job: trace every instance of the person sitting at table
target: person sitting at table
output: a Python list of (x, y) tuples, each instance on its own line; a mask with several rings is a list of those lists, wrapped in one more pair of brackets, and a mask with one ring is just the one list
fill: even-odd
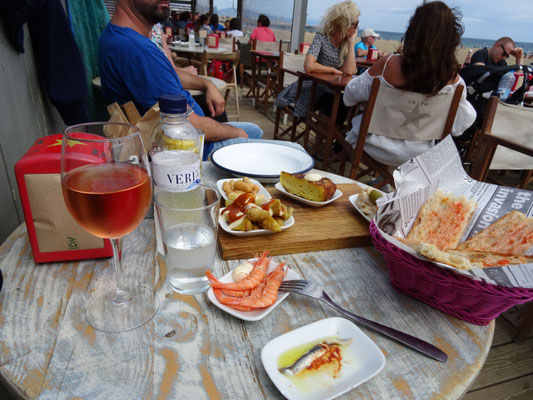
[[(362, 31), (361, 36), (361, 41), (355, 45), (355, 56), (358, 57), (367, 58), (369, 48), (370, 49), (378, 49), (374, 44), (375, 40), (381, 36), (372, 29), (368, 28)], [(384, 54), (378, 50), (378, 57), (380, 57)]]
[[(328, 9), (322, 21), (322, 31), (316, 34), (308, 50), (304, 64), (304, 69), (309, 72), (353, 75), (356, 71), (356, 65), (354, 48), (360, 12), (356, 4), (351, 1), (346, 1), (334, 5)], [(301, 94), (297, 97), (297, 81), (282, 90), (276, 98), (276, 107), (284, 107), (295, 102), (293, 115), (298, 118), (302, 118), (307, 114), (311, 91), (312, 82), (307, 80), (303, 82)], [(333, 94), (325, 85), (317, 85), (314, 108), (322, 110), (329, 116), (333, 100)], [(348, 108), (340, 104), (337, 116), (337, 123), (342, 123), (346, 117)]]
[(191, 19), (191, 14), (189, 11), (185, 11), (179, 14), (179, 16), (178, 29), (179, 27), (179, 34), (182, 35), (186, 32), (186, 28), (189, 23), (191, 22), (190, 17)]
[(230, 29), (226, 32), (228, 38), (229, 37), (242, 37), (244, 36), (242, 31), (240, 29), (239, 31), (240, 22), (238, 18), (232, 18), (229, 22)]
[(194, 31), (196, 21), (200, 18), (200, 14), (198, 13), (193, 13), (195, 14), (191, 14), (191, 18), (189, 22), (187, 24), (185, 28), (185, 35), (187, 38), (189, 34), (192, 29)]
[(507, 64), (506, 60), (510, 55), (514, 56), (516, 65), (520, 65), (523, 63), (524, 53), (522, 48), (516, 47), (514, 41), (509, 37), (501, 37), (489, 48), (486, 47), (475, 52), (471, 57), (470, 64), (477, 65), (498, 66), (506, 66)]
[(276, 42), (276, 37), (272, 29), (269, 28), (270, 22), (269, 18), (265, 15), (261, 14), (258, 18), (257, 22), (257, 26), (252, 32), (250, 36), (249, 43), (252, 44), (257, 40), (265, 42)]
[(224, 27), (223, 25), (219, 23), (219, 17), (217, 14), (213, 14), (210, 19), (209, 22), (210, 27), (212, 32), (220, 32), (224, 31)]
[(194, 30), (197, 35), (200, 31), (206, 31), (206, 35), (210, 35), (212, 31), (211, 28), (208, 24), (209, 20), (209, 16), (207, 14), (203, 14), (195, 21), (194, 26)]
[[(440, 1), (434, 1), (419, 6), (410, 20), (403, 45), (403, 53), (383, 57), (361, 75), (355, 77), (346, 86), (343, 99), (346, 106), (351, 106), (368, 100), (373, 80), (376, 76), (380, 80), (382, 85), (431, 96), (441, 93), (452, 93), (458, 85), (467, 86), (458, 73), (458, 65), (455, 52), (464, 31), (459, 14)], [(380, 162), (394, 167), (428, 150), (434, 145), (434, 141), (420, 141), (396, 139), (369, 133), (363, 149), (372, 157)], [(466, 98), (466, 90), (463, 90), (451, 134), (456, 137), (474, 123), (477, 114)], [(352, 121), (352, 129), (347, 133), (346, 140), (355, 148), (363, 114), (358, 114)]]
[[(227, 145), (250, 141), (261, 138), (263, 132), (256, 124), (244, 122), (230, 122), (222, 124), (209, 117), (205, 117), (202, 110), (186, 89), (196, 89), (205, 91), (210, 116), (214, 117), (224, 112), (225, 100), (212, 82), (184, 72), (176, 73), (168, 59), (149, 38), (153, 25), (165, 19), (169, 13), (168, 3), (158, 3), (156, 7), (150, 7), (151, 0), (138, 0), (134, 3), (128, 0), (117, 0), (115, 14), (104, 30), (99, 40), (99, 63), (103, 93), (110, 101), (122, 104), (132, 100), (141, 115), (150, 109), (163, 94), (184, 94), (192, 111), (188, 120), (197, 128), (205, 132), (204, 158), (207, 159), (213, 151)], [(301, 146), (290, 143), (291, 147), (302, 149)]]

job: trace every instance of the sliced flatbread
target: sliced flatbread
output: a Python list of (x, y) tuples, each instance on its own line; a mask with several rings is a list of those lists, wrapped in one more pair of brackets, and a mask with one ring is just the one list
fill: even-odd
[(466, 241), (457, 246), (457, 250), (484, 252), (508, 255), (523, 255), (533, 244), (533, 217), (526, 217), (526, 215), (518, 211), (512, 211), (501, 218)]
[(418, 253), (431, 260), (447, 264), (459, 269), (467, 270), (479, 268), (501, 267), (501, 266), (533, 263), (533, 256), (526, 256), (522, 255), (512, 256), (490, 253), (486, 253), (463, 251), (453, 250), (441, 251), (431, 244), (419, 243), (412, 246)]
[(408, 241), (419, 243), (427, 243), (432, 244), (441, 250), (453, 249), (456, 248), (463, 233), (477, 207), (476, 201), (467, 199), (463, 196), (459, 197), (437, 190), (431, 198), (427, 200), (421, 208), (413, 227), (407, 237)]

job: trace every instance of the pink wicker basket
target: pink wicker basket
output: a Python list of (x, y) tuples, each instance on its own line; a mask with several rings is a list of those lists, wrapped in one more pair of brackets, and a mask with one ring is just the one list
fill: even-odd
[(505, 311), (513, 306), (533, 300), (533, 289), (503, 287), (472, 279), (467, 276), (443, 269), (430, 262), (421, 260), (402, 250), (384, 239), (372, 220), (370, 227), (371, 238), (375, 247), (385, 258), (389, 268), (389, 275), (392, 285), (397, 291), (411, 296), (441, 311), (476, 325), (486, 325)]

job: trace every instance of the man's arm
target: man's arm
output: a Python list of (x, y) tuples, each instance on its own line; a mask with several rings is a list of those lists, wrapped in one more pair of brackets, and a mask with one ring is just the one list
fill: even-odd
[(224, 98), (214, 84), (210, 80), (201, 78), (190, 74), (186, 72), (177, 70), (176, 72), (184, 88), (189, 90), (193, 89), (200, 90), (205, 92), (206, 100), (208, 106), (212, 117), (221, 115), (224, 111), (225, 107), (225, 102)]
[(205, 140), (215, 142), (227, 139), (242, 137), (244, 138), (248, 137), (244, 130), (227, 124), (222, 124), (208, 117), (201, 117), (194, 113), (189, 116), (189, 121), (198, 129), (205, 131)]
[(512, 55), (516, 58), (516, 65), (520, 65), (523, 64), (524, 53), (522, 48), (518, 47), (516, 47), (509, 53)]

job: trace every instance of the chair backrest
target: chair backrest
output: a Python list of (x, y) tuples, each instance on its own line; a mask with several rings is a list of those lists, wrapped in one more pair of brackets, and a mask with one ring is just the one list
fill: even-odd
[(229, 37), (227, 38), (220, 38), (219, 41), (219, 46), (221, 46), (228, 49), (231, 49), (232, 53), (236, 51), (235, 38), (233, 37)]
[(472, 178), (484, 181), (489, 169), (510, 170), (533, 170), (533, 108), (510, 105), (500, 102), (497, 97), (490, 97), (484, 120), (477, 138), (478, 141), (471, 172)]
[(279, 50), (280, 43), (276, 42), (266, 42), (258, 40), (254, 41), (254, 50), (261, 51), (263, 51), (278, 52)]
[(451, 132), (463, 88), (460, 84), (454, 92), (431, 96), (402, 90), (382, 84), (378, 78), (374, 78), (371, 94), (362, 122), (360, 130), (366, 129), (370, 133), (397, 139), (412, 140), (430, 140), (441, 139)]
[(238, 50), (240, 54), (240, 64), (246, 67), (251, 67), (252, 63), (252, 57), (251, 53), (252, 45), (246, 42), (237, 41), (236, 45)]
[(282, 86), (285, 87), (290, 85), (298, 80), (297, 72), (304, 70), (304, 62), (307, 55), (301, 54), (286, 53), (282, 51), (280, 53), (279, 66), (284, 70)]
[(239, 61), (239, 52), (229, 53), (211, 53), (205, 50), (202, 54), (201, 64), (199, 72), (199, 76), (200, 75), (208, 76), (208, 66), (209, 62), (220, 61), (225, 62), (223, 61), (228, 61), (232, 63), (233, 74), (227, 74), (231, 76), (231, 82), (235, 81), (234, 80), (235, 74), (235, 69)]

